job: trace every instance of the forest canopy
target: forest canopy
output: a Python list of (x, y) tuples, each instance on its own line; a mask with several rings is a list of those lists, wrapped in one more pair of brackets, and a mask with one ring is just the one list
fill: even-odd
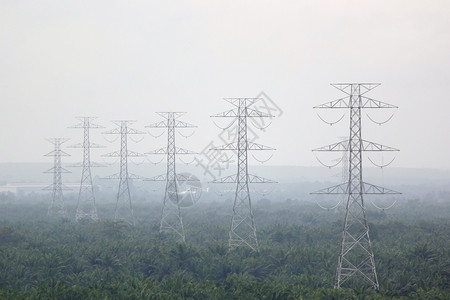
[(113, 221), (113, 206), (99, 205), (101, 221), (76, 223), (71, 219), (47, 219), (45, 202), (31, 203), (4, 200), (0, 205), (2, 218), (0, 222), (0, 298), (5, 299), (306, 299), (361, 299), (365, 297), (377, 299), (448, 299), (450, 292), (450, 242), (448, 218), (442, 218), (442, 211), (449, 211), (449, 203), (424, 205), (417, 203), (399, 203), (390, 211), (367, 210), (380, 289), (378, 293), (362, 283), (336, 290), (334, 286), (343, 217), (343, 206), (335, 211), (324, 211), (311, 203), (290, 201), (277, 203), (268, 201), (255, 202), (254, 208), (260, 251), (256, 253), (246, 248), (239, 248), (227, 254), (227, 242), (231, 207), (229, 203), (203, 203), (183, 211), (187, 243), (178, 243), (170, 236), (159, 236), (159, 219), (161, 204), (140, 203), (135, 206), (137, 225), (133, 227), (121, 222)]

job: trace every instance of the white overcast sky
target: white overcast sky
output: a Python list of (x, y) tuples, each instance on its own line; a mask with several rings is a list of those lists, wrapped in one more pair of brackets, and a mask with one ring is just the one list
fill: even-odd
[[(57, 1), (4, 1), (0, 3), (0, 162), (45, 162), (51, 158), (42, 156), (53, 148), (45, 139), (51, 137), (69, 137), (72, 144), (81, 141), (81, 131), (66, 128), (76, 123), (75, 116), (97, 116), (99, 123), (110, 129), (112, 119), (135, 119), (135, 129), (159, 120), (155, 111), (186, 111), (185, 121), (197, 124), (199, 128), (190, 140), (180, 139), (180, 146), (199, 151), (216, 138), (220, 130), (213, 125), (210, 115), (230, 108), (222, 97), (253, 97), (263, 91), (284, 111), (261, 136), (258, 142), (277, 148), (270, 164), (297, 165), (319, 165), (310, 149), (337, 141), (338, 137), (348, 134), (348, 119), (332, 127), (321, 122), (311, 107), (343, 96), (328, 84), (335, 82), (379, 82), (383, 84), (367, 95), (400, 107), (390, 122), (381, 127), (364, 118), (363, 138), (401, 149), (393, 167), (411, 167), (450, 168), (450, 0), (364, 1), (331, 0), (327, 1), (194, 1)], [(148, 137), (139, 144), (130, 146), (145, 151), (162, 146), (165, 142)], [(388, 111), (375, 111), (371, 118), (381, 120), (390, 116)], [(334, 120), (340, 118), (340, 112), (323, 112), (322, 117)], [(69, 148), (73, 161), (79, 159), (80, 152)], [(107, 144), (99, 134), (94, 134), (93, 142)], [(375, 159), (389, 160), (392, 156), (388, 153)], [(108, 144), (108, 151), (114, 151), (113, 144)]]

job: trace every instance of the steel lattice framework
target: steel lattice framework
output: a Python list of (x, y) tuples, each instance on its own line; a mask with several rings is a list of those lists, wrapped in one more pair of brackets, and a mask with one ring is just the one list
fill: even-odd
[(116, 174), (106, 177), (106, 179), (119, 179), (119, 186), (116, 199), (115, 216), (115, 220), (122, 220), (131, 225), (135, 225), (135, 221), (129, 185), (129, 180), (138, 179), (142, 179), (142, 177), (128, 172), (128, 158), (138, 157), (142, 157), (145, 155), (132, 151), (128, 150), (128, 135), (144, 134), (145, 132), (128, 127), (136, 121), (124, 120), (120, 120), (112, 122), (119, 127), (102, 133), (107, 134), (120, 135), (120, 151), (112, 152), (101, 156), (108, 157), (120, 157), (120, 172)]
[(186, 112), (158, 112), (156, 113), (165, 119), (162, 121), (146, 126), (148, 128), (163, 128), (167, 130), (167, 146), (163, 148), (146, 153), (147, 154), (160, 154), (167, 155), (167, 170), (165, 175), (161, 175), (148, 179), (150, 181), (165, 181), (166, 183), (165, 194), (163, 202), (163, 206), (160, 224), (160, 233), (166, 233), (175, 234), (181, 242), (185, 242), (185, 235), (179, 200), (178, 181), (192, 180), (184, 177), (185, 175), (176, 173), (176, 155), (182, 154), (180, 155), (196, 154), (195, 152), (177, 147), (175, 137), (177, 129), (190, 128), (194, 128), (197, 126), (178, 120)]
[(248, 174), (248, 150), (274, 150), (276, 149), (248, 141), (248, 126), (247, 122), (249, 118), (256, 118), (273, 117), (272, 115), (261, 112), (250, 107), (261, 98), (226, 98), (224, 99), (235, 107), (234, 109), (210, 116), (213, 117), (228, 117), (237, 119), (237, 142), (217, 147), (210, 149), (219, 151), (228, 150), (237, 152), (238, 163), (237, 170), (237, 174), (214, 180), (211, 183), (236, 183), (235, 197), (233, 208), (233, 212), (229, 234), (228, 251), (231, 251), (240, 246), (245, 245), (255, 251), (259, 250), (258, 242), (255, 223), (251, 205), (251, 201), (249, 189), (249, 183), (276, 183), (274, 181), (257, 176)]
[(92, 180), (91, 167), (100, 167), (103, 166), (90, 160), (90, 148), (103, 148), (103, 146), (90, 142), (90, 129), (98, 129), (105, 128), (92, 122), (97, 118), (93, 117), (77, 117), (82, 122), (68, 128), (82, 128), (84, 132), (83, 142), (70, 147), (75, 148), (83, 148), (83, 162), (72, 166), (77, 167), (82, 167), (82, 173), (77, 205), (76, 216), (75, 218), (77, 222), (83, 219), (89, 219), (94, 221), (98, 221), (98, 215), (95, 200), (94, 190)]
[(363, 151), (399, 151), (394, 148), (367, 141), (362, 138), (362, 126), (361, 117), (362, 109), (389, 108), (396, 108), (398, 107), (366, 97), (365, 94), (379, 85), (370, 83), (344, 83), (331, 85), (345, 93), (346, 97), (314, 107), (318, 109), (333, 108), (349, 109), (350, 115), (350, 132), (349, 139), (313, 150), (314, 151), (344, 151), (348, 153), (348, 181), (338, 185), (317, 191), (311, 194), (343, 194), (347, 195), (346, 211), (337, 270), (335, 287), (339, 288), (353, 278), (360, 278), (373, 288), (378, 290), (379, 286), (369, 232), (363, 194), (400, 194), (392, 190), (364, 182), (363, 177)]
[(53, 184), (43, 189), (52, 191), (52, 199), (48, 209), (48, 216), (59, 216), (66, 217), (67, 213), (64, 201), (63, 190), (71, 190), (64, 186), (62, 182), (62, 173), (72, 173), (61, 166), (61, 156), (71, 156), (65, 152), (61, 150), (61, 145), (69, 139), (63, 138), (53, 138), (47, 140), (54, 145), (54, 150), (46, 155), (54, 158), (54, 166), (50, 169), (44, 172), (53, 174)]

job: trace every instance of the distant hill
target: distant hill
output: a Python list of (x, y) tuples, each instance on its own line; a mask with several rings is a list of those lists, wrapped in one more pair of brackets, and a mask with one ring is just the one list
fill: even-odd
[[(249, 167), (249, 173), (269, 178), (283, 183), (304, 182), (312, 182), (339, 181), (341, 171), (339, 167), (328, 169), (324, 167), (284, 166), (275, 166), (255, 165)], [(450, 185), (450, 170), (434, 169), (408, 168), (396, 168), (392, 167), (381, 170), (378, 168), (368, 168), (364, 169), (364, 177), (367, 181), (373, 178), (379, 179), (396, 184), (429, 184)], [(25, 183), (46, 182), (50, 182), (52, 178), (50, 174), (43, 173), (53, 166), (49, 163), (0, 163), (0, 184), (23, 182)], [(129, 171), (136, 174), (146, 177), (150, 177), (165, 173), (165, 163), (155, 165), (148, 163), (138, 165), (129, 164)], [(190, 165), (178, 164), (176, 169), (180, 172), (190, 172), (198, 177), (203, 181), (207, 181), (212, 179), (206, 177), (201, 167), (195, 167), (194, 164)], [(92, 168), (92, 177), (101, 177), (116, 173), (118, 172), (118, 164), (102, 167)], [(63, 174), (65, 182), (79, 182), (80, 176), (81, 168), (62, 165), (73, 173)], [(222, 172), (222, 176), (233, 174), (236, 170), (236, 166), (231, 166)], [(219, 175), (216, 171), (215, 175)]]
[[(330, 169), (322, 167), (286, 166), (275, 166), (255, 165), (249, 167), (249, 173), (274, 180), (278, 182), (273, 188), (275, 193), (270, 194), (268, 198), (293, 199), (303, 199), (310, 198), (309, 193), (341, 182), (341, 169), (338, 167)], [(434, 193), (446, 195), (439, 198), (447, 198), (447, 194), (450, 194), (450, 170), (407, 168), (389, 168), (383, 169), (365, 168), (364, 178), (366, 182), (387, 187), (402, 192), (404, 198), (433, 198)], [(13, 183), (30, 184), (36, 183), (43, 184), (51, 184), (53, 175), (42, 173), (53, 166), (49, 163), (0, 163), (0, 186)], [(204, 169), (191, 165), (177, 164), (177, 172), (189, 172), (197, 176), (202, 182), (204, 188), (210, 187), (211, 190), (233, 190), (233, 185), (223, 186), (209, 183), (212, 178), (205, 175)], [(117, 164), (103, 167), (92, 168), (92, 175), (95, 183), (100, 189), (112, 191), (115, 186), (114, 182), (107, 180), (100, 180), (100, 178), (119, 172)], [(129, 172), (146, 177), (151, 177), (165, 173), (165, 163), (155, 165), (148, 163), (137, 165), (129, 164)], [(65, 165), (72, 173), (63, 175), (63, 182), (73, 186), (79, 183), (82, 168)], [(230, 175), (236, 172), (236, 166), (231, 166), (220, 174), (214, 173), (218, 177)], [(140, 185), (145, 191), (152, 192), (152, 183), (146, 182)], [(264, 185), (255, 185), (255, 189), (265, 190)], [(258, 197), (265, 197), (264, 190)], [(157, 194), (164, 192), (159, 187)]]

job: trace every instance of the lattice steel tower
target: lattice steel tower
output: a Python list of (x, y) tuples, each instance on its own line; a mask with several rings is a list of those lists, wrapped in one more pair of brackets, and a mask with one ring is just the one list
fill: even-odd
[(91, 167), (100, 167), (101, 165), (90, 161), (90, 148), (102, 148), (103, 146), (90, 142), (90, 129), (98, 129), (103, 127), (92, 122), (96, 117), (78, 117), (81, 123), (68, 128), (83, 128), (84, 134), (83, 143), (73, 145), (72, 148), (83, 148), (83, 162), (72, 166), (82, 167), (82, 173), (76, 213), (76, 222), (86, 218), (94, 221), (98, 220), (97, 210), (95, 200), (94, 190), (92, 182)]
[(47, 140), (54, 145), (54, 150), (44, 156), (49, 156), (54, 157), (54, 166), (50, 169), (44, 172), (53, 174), (53, 184), (43, 189), (52, 191), (52, 199), (48, 209), (48, 216), (59, 216), (66, 217), (67, 213), (64, 201), (63, 190), (70, 190), (62, 184), (62, 173), (71, 173), (61, 166), (61, 156), (71, 156), (65, 152), (61, 150), (61, 145), (69, 139), (63, 138), (53, 138)]
[(144, 134), (145, 132), (128, 127), (136, 121), (124, 120), (120, 120), (118, 121), (111, 121), (119, 127), (102, 133), (105, 134), (109, 134), (120, 135), (120, 151), (113, 152), (101, 156), (108, 157), (120, 157), (120, 172), (116, 174), (106, 177), (106, 179), (119, 179), (119, 186), (116, 199), (115, 216), (115, 220), (123, 220), (131, 225), (135, 225), (135, 219), (132, 204), (129, 185), (129, 179), (142, 179), (142, 177), (128, 172), (128, 158), (135, 157), (142, 157), (145, 155), (132, 151), (128, 150), (128, 135)]
[(212, 150), (229, 150), (237, 152), (238, 163), (237, 170), (237, 174), (214, 180), (211, 183), (236, 183), (235, 197), (233, 208), (233, 212), (229, 234), (228, 252), (242, 245), (247, 246), (257, 252), (259, 249), (254, 218), (251, 206), (251, 201), (249, 189), (249, 183), (275, 183), (274, 181), (253, 175), (248, 174), (248, 150), (274, 150), (276, 149), (248, 141), (248, 126), (247, 122), (249, 118), (254, 118), (273, 117), (272, 115), (263, 113), (250, 107), (261, 98), (225, 98), (226, 101), (235, 106), (234, 109), (210, 116), (213, 117), (228, 117), (237, 119), (237, 142), (213, 148)]
[(343, 83), (331, 85), (345, 93), (346, 97), (314, 107), (319, 109), (334, 108), (349, 109), (350, 115), (350, 132), (349, 139), (313, 150), (314, 151), (348, 151), (349, 158), (348, 163), (349, 170), (348, 175), (348, 181), (338, 185), (317, 191), (311, 194), (343, 194), (347, 195), (346, 211), (341, 244), (341, 249), (338, 262), (335, 287), (340, 288), (344, 283), (361, 279), (375, 289), (379, 290), (379, 285), (376, 272), (371, 242), (369, 235), (369, 227), (367, 221), (363, 194), (399, 194), (398, 192), (378, 186), (363, 182), (363, 151), (399, 151), (393, 148), (367, 141), (362, 138), (362, 109), (389, 108), (396, 108), (398, 107), (366, 97), (365, 94), (379, 85), (368, 83)]
[(176, 174), (176, 155), (196, 154), (195, 152), (181, 148), (176, 147), (175, 137), (177, 129), (188, 128), (193, 128), (197, 126), (179, 120), (177, 119), (187, 113), (183, 112), (157, 112), (158, 115), (162, 116), (165, 120), (146, 126), (148, 128), (163, 128), (167, 129), (167, 135), (168, 141), (166, 147), (146, 153), (147, 154), (163, 154), (167, 155), (167, 170), (165, 175), (161, 175), (148, 179), (150, 181), (166, 181), (165, 195), (163, 202), (163, 206), (160, 224), (160, 233), (172, 233), (179, 237), (180, 242), (185, 242), (185, 236), (179, 200), (178, 181), (191, 180), (182, 174)]

